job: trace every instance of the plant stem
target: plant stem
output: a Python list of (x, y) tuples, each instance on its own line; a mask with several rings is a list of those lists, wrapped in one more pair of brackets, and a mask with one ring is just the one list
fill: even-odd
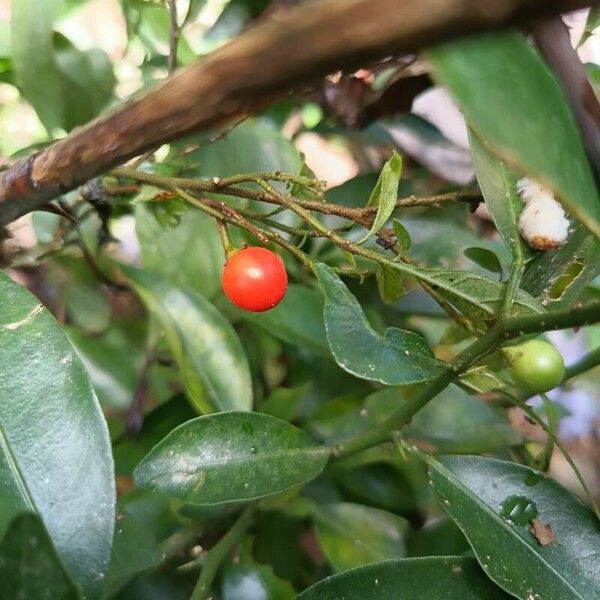
[(216, 545), (207, 552), (203, 566), (190, 600), (206, 600), (209, 595), (211, 586), (215, 576), (222, 562), (244, 535), (252, 522), (253, 511), (254, 507), (251, 505), (246, 507), (232, 527), (228, 531), (219, 541)]
[(565, 375), (563, 382), (579, 375), (599, 365), (600, 363), (600, 346), (584, 356), (578, 361), (566, 369)]
[(169, 46), (168, 69), (169, 76), (175, 71), (177, 64), (177, 54), (179, 38), (179, 31), (176, 0), (167, 0), (170, 17), (170, 33)]
[(501, 322), (501, 327), (507, 337), (554, 330), (572, 328), (588, 325), (595, 324), (600, 321), (600, 301), (594, 301), (583, 305), (578, 305), (557, 311), (539, 314), (532, 314), (507, 318)]
[(432, 399), (454, 381), (474, 363), (493, 350), (502, 339), (502, 330), (495, 329), (476, 341), (459, 354), (453, 364), (446, 368), (421, 390), (418, 394), (404, 402), (397, 410), (384, 421), (375, 427), (353, 438), (334, 447), (333, 454), (336, 458), (346, 457), (381, 443), (388, 440), (393, 431), (400, 429), (409, 422), (412, 417)]

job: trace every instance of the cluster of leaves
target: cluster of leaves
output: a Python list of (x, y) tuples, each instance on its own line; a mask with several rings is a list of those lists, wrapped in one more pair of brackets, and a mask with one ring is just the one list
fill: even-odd
[[(427, 51), (434, 76), (452, 92), (469, 124), (472, 156), (481, 193), (502, 240), (479, 235), (466, 202), (435, 206), (448, 188), (415, 163), (401, 160), (383, 122), (361, 132), (345, 130), (325, 119), (311, 125), (320, 135), (344, 141), (367, 164), (367, 147), (392, 156), (379, 173), (366, 173), (324, 193), (280, 126), (303, 103), (281, 103), (211, 142), (196, 138), (171, 145), (166, 156), (97, 183), (106, 214), (85, 190), (64, 196), (61, 207), (77, 217), (77, 222), (36, 212), (33, 221), (38, 244), (21, 262), (36, 265), (52, 295), (39, 294), (59, 318), (61, 325), (32, 293), (0, 273), (0, 577), (6, 597), (67, 599), (220, 598), (227, 600), (454, 598), (586, 599), (600, 597), (600, 526), (594, 512), (543, 472), (556, 438), (555, 423), (527, 405), (509, 377), (497, 348), (505, 341), (499, 323), (514, 335), (521, 317), (535, 319), (538, 332), (550, 327), (553, 314), (598, 294), (592, 283), (600, 271), (600, 199), (575, 123), (556, 81), (520, 32), (510, 31), (458, 41)], [(13, 15), (13, 46), (2, 80), (16, 83), (49, 132), (68, 130), (95, 114), (112, 99), (114, 80), (106, 55), (80, 51), (51, 27), (59, 14), (83, 2), (18, 0)], [(264, 233), (286, 262), (291, 282), (282, 304), (261, 314), (240, 312), (225, 301), (219, 285), (224, 256), (217, 221), (249, 225), (229, 230), (235, 243), (257, 243), (252, 231)], [(571, 211), (572, 229), (567, 245), (553, 253), (534, 253), (523, 243), (515, 226), (521, 206), (514, 184), (523, 173), (543, 181)], [(131, 43), (143, 46), (145, 79), (168, 64), (164, 41), (171, 35), (168, 9), (161, 1), (122, 0)], [(232, 0), (204, 39), (208, 47), (236, 31), (265, 4)], [(548, 432), (549, 444), (537, 445), (510, 426), (504, 407), (515, 402)], [(134, 219), (142, 265), (134, 266), (122, 247), (107, 243), (105, 228)], [(404, 209), (397, 196), (423, 197), (424, 192), (437, 201)], [(191, 0), (179, 26), (193, 22), (204, 2)], [(194, 55), (182, 36), (178, 56), (182, 65)], [(450, 144), (431, 126), (436, 141)]]

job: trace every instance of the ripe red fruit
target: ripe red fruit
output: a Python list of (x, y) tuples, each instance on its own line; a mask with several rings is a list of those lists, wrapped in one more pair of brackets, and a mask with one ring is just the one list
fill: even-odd
[(226, 296), (234, 305), (245, 310), (256, 312), (266, 311), (276, 306), (284, 297), (287, 287), (287, 274), (283, 262), (279, 256), (266, 248), (258, 247), (249, 247), (233, 253), (226, 262), (222, 277), (222, 287)]

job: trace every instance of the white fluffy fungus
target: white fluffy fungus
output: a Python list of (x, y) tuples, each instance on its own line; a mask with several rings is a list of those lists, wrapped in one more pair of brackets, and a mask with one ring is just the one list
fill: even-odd
[(518, 229), (529, 246), (537, 250), (550, 250), (558, 248), (566, 241), (568, 236), (569, 222), (566, 218), (564, 210), (561, 205), (554, 197), (552, 191), (533, 179), (526, 177), (519, 180), (517, 184), (517, 190), (525, 205), (518, 221)]

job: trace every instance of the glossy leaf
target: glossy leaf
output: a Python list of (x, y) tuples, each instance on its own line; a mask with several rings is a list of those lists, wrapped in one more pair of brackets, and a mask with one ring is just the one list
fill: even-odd
[(320, 546), (328, 561), (336, 571), (342, 571), (392, 558), (402, 558), (405, 554), (404, 536), (408, 527), (406, 520), (386, 511), (358, 504), (344, 503), (318, 505), (311, 514), (316, 523)]
[(361, 567), (332, 576), (316, 583), (298, 596), (297, 600), (448, 600), (508, 600), (509, 596), (497, 588), (484, 576), (474, 559), (465, 557), (426, 557), (385, 561), (365, 567)]
[(32, 513), (39, 517), (50, 537), (65, 571), (86, 598), (100, 598), (109, 558), (113, 532), (115, 491), (112, 459), (106, 425), (86, 372), (64, 334), (50, 314), (31, 293), (10, 280), (6, 275), (0, 274), (0, 432), (0, 479), (3, 483), (0, 498), (0, 536), (5, 532), (14, 518), (24, 513)]
[[(527, 467), (490, 458), (448, 456), (429, 461), (430, 478), (434, 489), (444, 508), (464, 532), (486, 573), (503, 588), (520, 598), (538, 597), (547, 600), (589, 599), (600, 596), (600, 525), (592, 513), (581, 501), (560, 485), (543, 474)], [(557, 541), (544, 545), (533, 533), (534, 517), (538, 525), (549, 526)]]
[(485, 270), (501, 275), (503, 274), (502, 266), (496, 254), (491, 251), (484, 248), (476, 247), (471, 247), (464, 250), (465, 256)]
[(134, 475), (138, 486), (150, 488), (191, 503), (200, 504), (216, 504), (235, 501), (245, 501), (276, 494), (313, 479), (322, 471), (328, 459), (328, 449), (317, 444), (301, 430), (279, 419), (258, 413), (227, 412), (194, 419), (178, 427), (157, 444), (136, 468)]
[(518, 219), (523, 207), (523, 203), (516, 190), (517, 177), (501, 162), (490, 154), (486, 144), (471, 131), (469, 131), (469, 141), (478, 183), (494, 223), (513, 256), (528, 257), (531, 253), (528, 246), (522, 238), (517, 228)]
[(22, 514), (13, 520), (0, 543), (0, 581), (2, 585), (2, 594), (5, 598), (15, 599), (19, 598), (41, 600), (79, 600), (80, 597), (62, 564), (47, 533), (37, 517), (32, 514)]
[(229, 322), (200, 294), (189, 288), (178, 287), (162, 275), (123, 266), (123, 270), (142, 300), (161, 325), (183, 378), (188, 396), (195, 408), (201, 412), (211, 412), (221, 410), (250, 410), (252, 403), (252, 390), (248, 363), (239, 339)]
[(394, 152), (392, 157), (385, 163), (367, 204), (368, 207), (376, 207), (377, 211), (372, 225), (368, 233), (357, 243), (364, 243), (379, 231), (385, 224), (393, 212), (395, 207), (398, 196), (398, 190), (402, 169), (402, 159), (400, 155)]
[(329, 352), (323, 319), (323, 298), (319, 291), (298, 284), (290, 283), (283, 300), (273, 309), (260, 313), (232, 309), (232, 312), (250, 322), (257, 325), (280, 340), (289, 344), (302, 346), (322, 355), (328, 355)]
[(166, 227), (159, 223), (154, 212), (146, 205), (140, 204), (135, 209), (136, 231), (140, 244), (144, 268), (158, 272), (170, 278), (177, 285), (190, 287), (198, 291), (208, 298), (212, 298), (220, 288), (222, 271), (225, 261), (223, 249), (214, 219), (199, 210), (184, 210), (176, 226)]
[(391, 385), (415, 383), (432, 379), (439, 370), (438, 364), (423, 338), (415, 333), (389, 327), (384, 336), (380, 336), (369, 324), (359, 303), (332, 269), (320, 262), (315, 268), (319, 284), (325, 296), (324, 318), (329, 346), (337, 363), (340, 367), (358, 377)]
[(447, 86), (456, 99), (470, 126), (479, 137), (487, 141), (489, 150), (521, 174), (536, 178), (552, 189), (564, 205), (596, 236), (600, 238), (600, 200), (593, 175), (588, 162), (577, 126), (558, 83), (522, 34), (509, 30), (464, 38), (440, 45), (428, 52), (437, 79)]
[(19, 85), (24, 97), (32, 104), (47, 130), (64, 126), (64, 103), (62, 78), (55, 61), (52, 41), (53, 33), (53, 24), (61, 4), (61, 0), (46, 0), (40, 3), (36, 0), (22, 0), (14, 3), (12, 13), (11, 34), (12, 40), (12, 61)]

